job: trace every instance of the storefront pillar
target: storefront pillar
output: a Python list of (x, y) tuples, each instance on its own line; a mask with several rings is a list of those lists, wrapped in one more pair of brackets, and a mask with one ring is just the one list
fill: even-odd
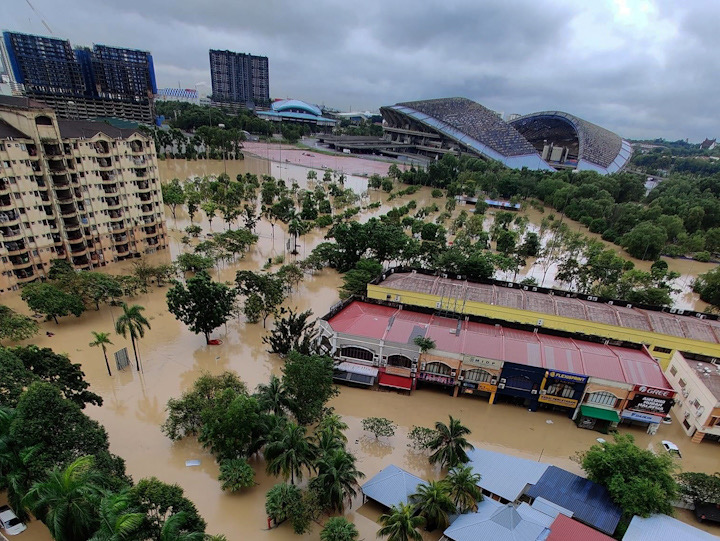
[(496, 392), (494, 391), (490, 393), (489, 404), (494, 404), (494, 401), (496, 396)]
[(457, 384), (454, 388), (453, 395), (454, 398), (458, 396), (460, 386), (458, 385)]

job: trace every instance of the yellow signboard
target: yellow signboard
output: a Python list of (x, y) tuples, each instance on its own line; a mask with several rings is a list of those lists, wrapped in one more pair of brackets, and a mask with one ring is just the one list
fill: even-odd
[(497, 386), (484, 382), (478, 384), (478, 389), (479, 391), (488, 392), (496, 392), (497, 388)]
[(577, 400), (550, 395), (543, 395), (538, 398), (539, 402), (562, 406), (570, 408), (575, 408), (579, 402)]

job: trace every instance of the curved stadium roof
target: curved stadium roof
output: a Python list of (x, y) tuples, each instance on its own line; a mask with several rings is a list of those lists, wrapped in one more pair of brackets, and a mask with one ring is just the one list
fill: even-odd
[(318, 107), (299, 100), (288, 99), (273, 102), (271, 106), (274, 111), (281, 112), (291, 110), (299, 110), (317, 116), (322, 116), (322, 112)]
[(509, 124), (530, 140), (542, 138), (544, 133), (550, 131), (549, 124), (559, 121), (568, 125), (576, 133), (579, 143), (578, 170), (593, 170), (603, 174), (613, 173), (622, 169), (628, 162), (632, 154), (630, 143), (609, 130), (565, 112), (555, 111), (546, 111), (526, 115), (513, 120)]
[(456, 97), (399, 103), (384, 108), (406, 116), (445, 136), (454, 140), (476, 153), (501, 162), (508, 167), (519, 169), (525, 167), (532, 169), (553, 170), (540, 156), (533, 146), (515, 129), (497, 116), (494, 112), (467, 98)]

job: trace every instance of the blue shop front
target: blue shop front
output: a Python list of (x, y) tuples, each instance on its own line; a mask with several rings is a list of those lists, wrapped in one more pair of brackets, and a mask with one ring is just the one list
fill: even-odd
[(533, 411), (537, 411), (539, 395), (545, 376), (546, 371), (543, 367), (528, 366), (505, 361), (498, 382), (495, 403), (509, 403), (525, 407)]

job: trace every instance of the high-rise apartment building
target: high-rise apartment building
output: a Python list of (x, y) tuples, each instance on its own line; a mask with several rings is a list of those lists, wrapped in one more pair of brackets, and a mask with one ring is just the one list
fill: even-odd
[(259, 56), (229, 51), (209, 50), (213, 102), (238, 104), (250, 108), (268, 106), (270, 102), (268, 57)]
[(167, 247), (167, 236), (154, 141), (135, 130), (115, 128), (103, 122), (59, 120), (49, 107), (25, 97), (0, 96), (0, 293), (46, 275), (51, 260), (58, 258), (66, 259), (79, 269), (90, 269)]
[(25, 94), (52, 107), (60, 118), (74, 119), (104, 117), (111, 116), (140, 122), (153, 123), (153, 97), (157, 92), (152, 55), (145, 51), (96, 45), (92, 49), (81, 47), (73, 49), (68, 40), (5, 31), (2, 40), (2, 58), (7, 66), (12, 82), (23, 85)]

